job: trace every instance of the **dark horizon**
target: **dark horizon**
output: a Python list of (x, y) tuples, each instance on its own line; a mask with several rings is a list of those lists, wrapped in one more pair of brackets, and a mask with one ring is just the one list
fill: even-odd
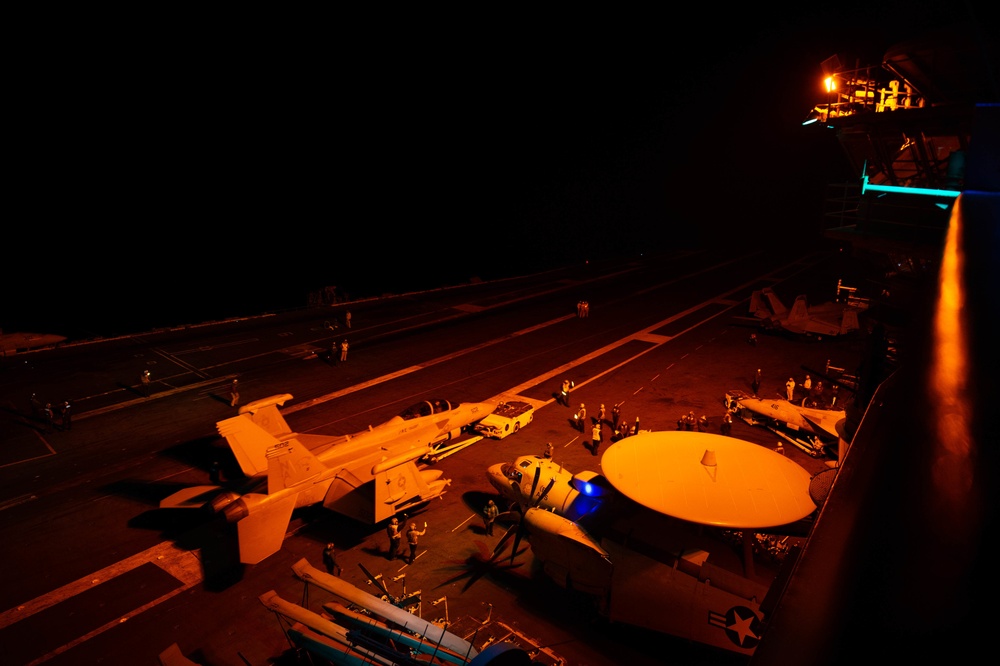
[(308, 292), (332, 284), (354, 293), (397, 292), (536, 271), (582, 261), (642, 252), (820, 238), (825, 185), (854, 178), (834, 136), (810, 131), (800, 122), (818, 98), (820, 63), (832, 54), (852, 51), (875, 67), (890, 45), (969, 11), (926, 2), (918, 8), (853, 6), (792, 12), (756, 8), (700, 17), (717, 21), (699, 51), (661, 30), (659, 19), (630, 15), (617, 31), (614, 20), (567, 32), (561, 21), (511, 28), (520, 39), (449, 33), (440, 40), (393, 29), (314, 53), (296, 48), (280, 55), (206, 39), (183, 51), (144, 44), (89, 46), (70, 58), (38, 64), (43, 73), (17, 85), (19, 144), (11, 220), (5, 231), (6, 266), (0, 328), (44, 332), (86, 330), (108, 323), (136, 331), (306, 304)]

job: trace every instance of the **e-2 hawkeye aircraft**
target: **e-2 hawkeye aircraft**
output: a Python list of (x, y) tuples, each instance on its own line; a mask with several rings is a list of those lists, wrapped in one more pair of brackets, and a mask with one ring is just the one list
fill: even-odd
[(769, 287), (752, 292), (749, 311), (759, 322), (761, 326), (767, 329), (781, 330), (798, 335), (815, 336), (818, 340), (825, 336), (843, 335), (860, 329), (858, 314), (865, 308), (831, 302), (809, 306), (805, 295), (799, 295), (789, 310)]
[(492, 553), (496, 559), (514, 536), (512, 559), (518, 554), (518, 541), (525, 535), (545, 574), (560, 586), (592, 596), (600, 614), (613, 622), (630, 624), (742, 654), (751, 655), (760, 638), (765, 617), (765, 599), (782, 563), (791, 564), (794, 550), (787, 542), (807, 535), (809, 517), (817, 509), (810, 493), (811, 475), (797, 463), (766, 448), (731, 437), (697, 432), (644, 432), (613, 444), (601, 458), (602, 474), (591, 472), (573, 473), (553, 461), (530, 455), (489, 467), (488, 480), (501, 496), (516, 504), (519, 521), (505, 533)]
[[(293, 432), (276, 407), (293, 398), (290, 394), (280, 394), (241, 406), (238, 416), (217, 422), (217, 430), (227, 441), (245, 476), (265, 487), (241, 494), (227, 489), (209, 502), (214, 511), (223, 513), (230, 523), (237, 523), (240, 557), (242, 563), (255, 564), (279, 550), (294, 509), (319, 503), (337, 513), (371, 524), (413, 509), (441, 496), (450, 483), (438, 470), (420, 469), (415, 462), (430, 452), (434, 444), (459, 436), (465, 428), (491, 412), (495, 405), (488, 403), (465, 403), (454, 405), (443, 399), (418, 402), (385, 423), (351, 435), (312, 435)], [(203, 500), (216, 486), (199, 486), (176, 493), (160, 502), (161, 508), (184, 508), (204, 505)]]

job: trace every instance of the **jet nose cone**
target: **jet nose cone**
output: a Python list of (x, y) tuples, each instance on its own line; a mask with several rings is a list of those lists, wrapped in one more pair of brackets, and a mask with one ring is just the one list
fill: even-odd
[(484, 417), (492, 412), (496, 408), (497, 404), (492, 402), (480, 402), (478, 403), (469, 403), (472, 412), (480, 418)]
[(496, 403), (484, 402), (476, 403), (461, 403), (459, 407), (454, 410), (456, 416), (467, 424), (475, 423), (489, 415), (496, 407)]

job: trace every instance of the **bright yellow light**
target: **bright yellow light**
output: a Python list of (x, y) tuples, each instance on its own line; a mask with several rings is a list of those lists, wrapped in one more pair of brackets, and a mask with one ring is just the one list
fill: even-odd
[(831, 92), (835, 91), (837, 87), (835, 80), (833, 76), (827, 76), (824, 81), (827, 92)]

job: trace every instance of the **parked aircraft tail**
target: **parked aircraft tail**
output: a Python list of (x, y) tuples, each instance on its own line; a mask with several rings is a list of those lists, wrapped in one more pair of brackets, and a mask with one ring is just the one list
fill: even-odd
[(238, 416), (217, 422), (217, 431), (226, 439), (244, 474), (250, 478), (264, 474), (268, 468), (266, 452), (280, 442), (288, 439), (294, 434), (276, 407), (293, 397), (289, 394), (280, 394), (252, 402), (240, 408)]
[(809, 319), (809, 315), (806, 297), (805, 295), (799, 295), (795, 300), (787, 318), (787, 323), (798, 323), (807, 321)]
[(315, 487), (320, 493), (324, 489), (322, 475), (327, 468), (304, 446), (294, 438), (286, 442), (281, 442), (266, 450), (268, 494), (248, 493), (226, 504), (222, 510), (228, 522), (237, 524), (240, 558), (240, 562), (256, 564), (280, 549), (293, 511), (298, 506), (316, 501), (310, 494)]
[(272, 396), (248, 403), (240, 408), (238, 413), (259, 426), (278, 439), (282, 439), (291, 434), (291, 429), (276, 407), (283, 406), (286, 401), (292, 399), (292, 395), (287, 393)]
[(780, 316), (784, 315), (788, 312), (788, 308), (784, 305), (773, 291), (771, 288), (764, 288), (761, 293), (766, 300), (770, 309), (775, 316)]
[(771, 317), (772, 313), (764, 301), (761, 290), (755, 290), (752, 292), (749, 309), (749, 313), (754, 316), (761, 319), (767, 319)]
[(860, 326), (858, 316), (858, 310), (853, 308), (846, 308), (843, 313), (841, 325), (841, 334), (845, 334), (860, 329)]

